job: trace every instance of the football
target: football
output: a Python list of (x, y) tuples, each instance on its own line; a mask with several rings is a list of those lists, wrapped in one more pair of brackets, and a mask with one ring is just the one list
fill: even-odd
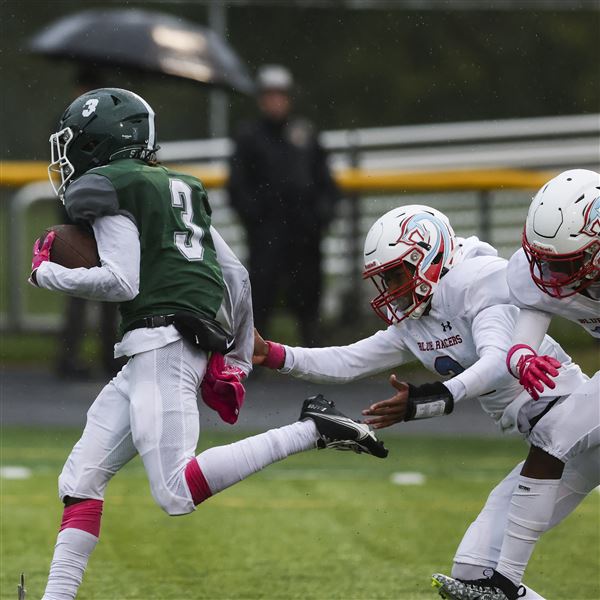
[(96, 242), (92, 232), (83, 226), (75, 225), (63, 224), (53, 226), (45, 230), (41, 240), (51, 231), (55, 231), (55, 238), (50, 251), (50, 261), (61, 265), (67, 268), (88, 268), (100, 266), (100, 262)]

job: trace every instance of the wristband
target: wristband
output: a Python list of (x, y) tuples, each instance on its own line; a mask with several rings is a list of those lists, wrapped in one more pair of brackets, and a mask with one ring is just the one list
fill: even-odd
[(416, 386), (409, 384), (409, 391), (405, 421), (424, 419), (441, 416), (449, 414), (453, 411), (454, 401), (452, 394), (442, 382), (435, 382)]
[(278, 370), (282, 368), (284, 365), (286, 354), (285, 349), (283, 345), (276, 342), (266, 341), (268, 348), (268, 352), (263, 364), (265, 367)]
[[(511, 375), (517, 379), (521, 376), (518, 368), (518, 364), (523, 355), (530, 354), (533, 356), (537, 356), (537, 353), (529, 346), (525, 344), (518, 344), (511, 347), (508, 352), (506, 358), (506, 364), (507, 368)], [(514, 356), (518, 351), (524, 351), (527, 350), (527, 353), (521, 352), (519, 356), (515, 361), (515, 367), (517, 367), (517, 371), (514, 370), (511, 363)]]

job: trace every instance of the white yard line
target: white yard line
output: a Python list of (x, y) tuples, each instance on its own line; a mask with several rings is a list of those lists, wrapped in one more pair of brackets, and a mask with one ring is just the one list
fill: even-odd
[(19, 466), (5, 466), (0, 468), (0, 478), (4, 479), (17, 480), (27, 479), (32, 476), (32, 472), (30, 468)]
[(417, 472), (397, 472), (390, 475), (390, 480), (393, 484), (398, 485), (422, 485), (425, 483), (426, 479), (425, 475), (421, 473)]

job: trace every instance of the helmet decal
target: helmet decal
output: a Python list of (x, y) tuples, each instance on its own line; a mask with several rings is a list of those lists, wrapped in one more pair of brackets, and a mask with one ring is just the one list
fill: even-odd
[(600, 236), (600, 196), (599, 196), (589, 204), (584, 213), (584, 224), (580, 232), (591, 237), (596, 237)]
[(99, 101), (96, 97), (91, 99), (87, 100), (83, 108), (82, 113), (81, 113), (83, 117), (88, 117), (92, 115), (96, 110), (97, 104), (98, 106)]
[(441, 278), (452, 265), (454, 259), (455, 235), (445, 215), (433, 208), (422, 205), (407, 205), (389, 211), (373, 224), (365, 240), (363, 278), (371, 280), (379, 294), (370, 302), (373, 309), (387, 324), (398, 323), (408, 317), (418, 319), (427, 311), (432, 297)]
[[(410, 244), (417, 244), (425, 248), (427, 251), (422, 263), (422, 269), (426, 271), (439, 254), (443, 254), (442, 264), (446, 262), (451, 248), (451, 244), (449, 232), (445, 223), (440, 219), (434, 215), (426, 213), (418, 213), (402, 223), (401, 228), (401, 234), (397, 242), (403, 241)], [(432, 247), (429, 243), (431, 237), (424, 225), (425, 222), (432, 222), (441, 235), (434, 240), (434, 244)]]

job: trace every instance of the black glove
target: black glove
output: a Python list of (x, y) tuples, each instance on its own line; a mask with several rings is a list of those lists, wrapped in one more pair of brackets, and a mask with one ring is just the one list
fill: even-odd
[(409, 391), (406, 416), (404, 421), (416, 420), (446, 415), (452, 412), (454, 405), (454, 400), (452, 395), (446, 386), (441, 382), (435, 382), (416, 386), (409, 384)]

